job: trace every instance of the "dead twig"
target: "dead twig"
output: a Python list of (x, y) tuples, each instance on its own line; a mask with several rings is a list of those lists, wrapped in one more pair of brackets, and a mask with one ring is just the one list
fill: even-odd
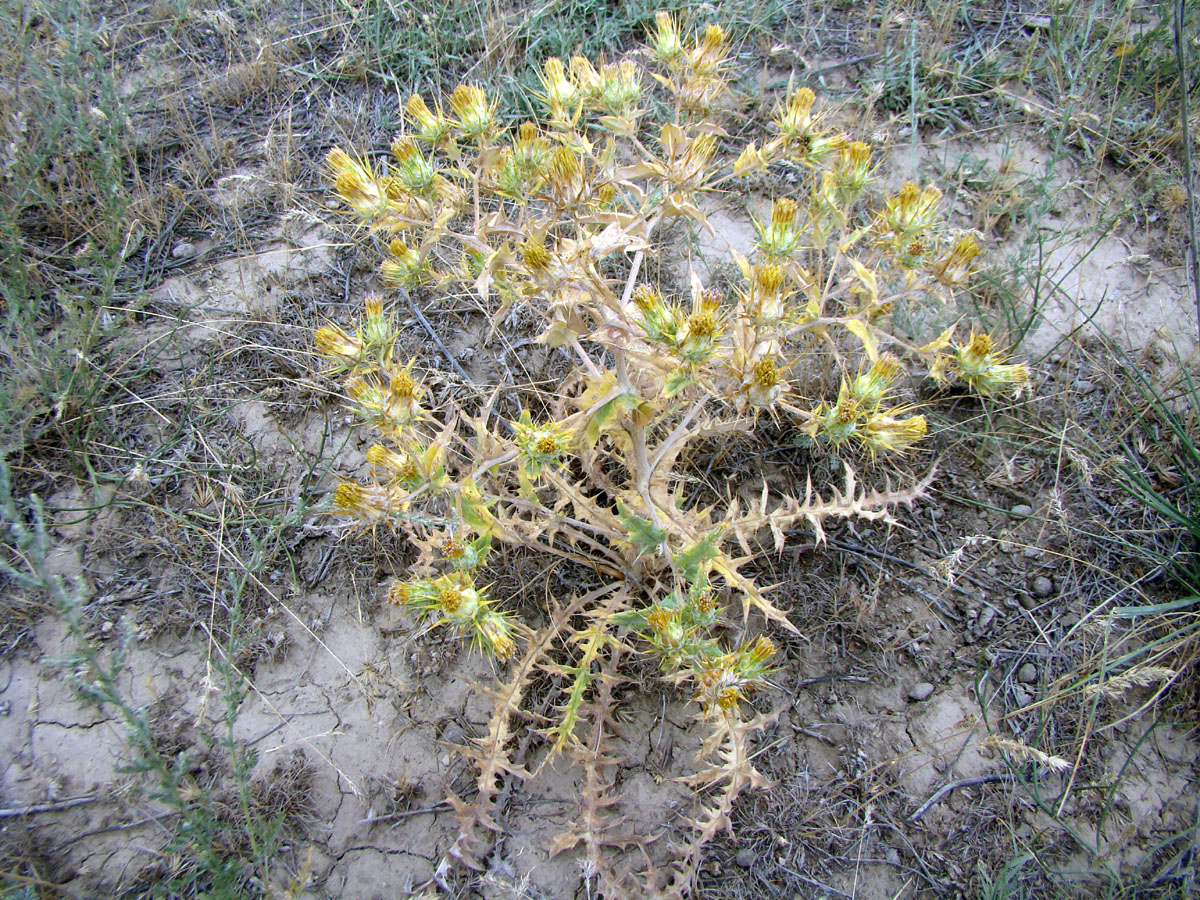
[(11, 808), (0, 808), (0, 819), (13, 818), (36, 814), (63, 810), (95, 802), (99, 799), (96, 795), (87, 795), (68, 799), (23, 807)]
[(949, 783), (940, 788), (920, 807), (909, 817), (908, 822), (916, 822), (934, 805), (949, 793), (958, 788), (998, 782), (1011, 783), (1015, 780), (1014, 776), (1007, 774), (993, 774), (964, 779)]

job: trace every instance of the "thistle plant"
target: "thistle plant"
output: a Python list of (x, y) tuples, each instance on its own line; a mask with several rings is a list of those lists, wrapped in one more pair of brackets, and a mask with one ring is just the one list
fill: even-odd
[[(584, 822), (603, 819), (612, 687), (630, 653), (656, 657), (664, 678), (684, 689), (708, 735), (694, 784), (711, 790), (666, 886), (648, 872), (635, 890), (606, 858), (599, 826), (562, 835), (557, 850), (582, 844), (610, 895), (686, 893), (701, 846), (727, 824), (732, 801), (743, 788), (761, 783), (746, 742), (771, 717), (754, 712), (754, 696), (769, 684), (778, 651), (762, 628), (796, 630), (747, 569), (764, 548), (782, 549), (788, 528), (809, 527), (820, 542), (830, 518), (888, 519), (895, 506), (921, 497), (932, 474), (900, 488), (870, 491), (857, 485), (855, 459), (899, 459), (925, 436), (927, 422), (903, 391), (909, 366), (988, 396), (1022, 387), (1029, 375), (979, 332), (958, 344), (953, 328), (922, 345), (896, 334), (888, 323), (899, 304), (945, 303), (973, 272), (980, 250), (976, 236), (942, 229), (938, 188), (907, 184), (894, 196), (873, 197), (874, 152), (833, 128), (807, 87), (787, 92), (765, 140), (736, 148), (718, 123), (730, 65), (730, 44), (718, 25), (687, 36), (672, 16), (661, 12), (649, 37), (649, 71), (632, 61), (548, 60), (540, 71), (545, 120), (505, 128), (480, 85), (460, 85), (444, 102), (412, 96), (389, 162), (364, 160), (336, 148), (326, 157), (330, 178), (347, 211), (384, 249), (379, 278), (388, 289), (431, 297), (467, 286), (499, 330), (515, 307), (537, 314), (540, 342), (565, 354), (575, 367), (561, 394), (541, 396), (507, 418), (497, 412), (498, 390), (470, 410), (448, 400), (432, 405), (417, 362), (398, 355), (399, 332), (385, 300), (371, 296), (352, 331), (331, 323), (317, 330), (315, 345), (361, 420), (381, 436), (367, 454), (372, 476), (336, 485), (331, 510), (367, 526), (401, 530), (420, 554), (410, 574), (389, 587), (388, 600), (431, 628), (448, 627), (508, 667), (489, 732), (476, 743), (477, 795), (470, 803), (453, 796), (463, 831), (452, 855), (472, 866), (486, 849), (499, 777), (528, 775), (510, 758), (513, 717), (535, 673), (561, 678), (564, 699), (546, 733), (550, 755), (567, 752), (588, 771)], [(774, 495), (764, 483), (757, 501), (697, 506), (680, 471), (699, 439), (749, 431), (770, 420), (837, 449), (845, 464), (841, 484), (805, 488), (802, 496)], [(746, 176), (780, 170), (799, 174), (799, 189), (769, 201), (750, 257), (735, 256), (742, 283), (727, 290), (691, 272), (682, 291), (643, 276), (645, 255), (670, 252), (659, 241), (667, 223), (683, 220), (705, 229), (704, 196), (744, 188)], [(604, 584), (554, 607), (549, 623), (536, 630), (520, 621), (518, 598), (496, 596), (478, 579), (496, 543), (523, 546), (588, 565)], [(670, 111), (665, 123), (648, 122), (651, 90)], [(820, 396), (832, 380), (837, 396)]]

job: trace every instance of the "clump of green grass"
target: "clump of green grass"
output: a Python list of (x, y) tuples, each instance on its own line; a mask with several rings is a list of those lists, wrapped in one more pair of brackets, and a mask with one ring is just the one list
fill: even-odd
[[(407, 92), (444, 94), (462, 81), (484, 82), (500, 100), (500, 108), (515, 119), (541, 115), (533, 96), (540, 88), (534, 73), (547, 58), (615, 56), (644, 34), (659, 10), (666, 9), (700, 21), (718, 5), (664, 4), (655, 0), (576, 0), (507, 10), (496, 4), (481, 4), (459, 0), (453, 2), (370, 0), (358, 7), (347, 6), (347, 48), (340, 61), (338, 77), (378, 79)], [(765, 34), (780, 22), (787, 5), (777, 0), (756, 2), (739, 0), (720, 4), (720, 16), (733, 40), (740, 41), (752, 34)]]
[(122, 148), (124, 121), (96, 17), (86, 3), (45, 0), (20, 4), (5, 0), (0, 6), (0, 113), (0, 277), (0, 411), (0, 448), (7, 452), (26, 444), (55, 424), (74, 442), (95, 423), (97, 402), (106, 382), (92, 356), (106, 329), (123, 261), (138, 237), (126, 218), (131, 199), (125, 183)]

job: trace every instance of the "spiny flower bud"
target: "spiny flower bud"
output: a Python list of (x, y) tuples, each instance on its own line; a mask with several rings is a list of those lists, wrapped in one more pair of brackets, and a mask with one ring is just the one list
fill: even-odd
[(900, 373), (901, 369), (899, 361), (893, 356), (884, 354), (874, 361), (868, 371), (857, 376), (851, 386), (851, 394), (855, 399), (868, 406), (878, 404), (886, 394)]
[(400, 181), (410, 190), (419, 194), (424, 193), (433, 185), (436, 173), (433, 167), (417, 147), (412, 138), (402, 137), (396, 139), (391, 145), (391, 151), (397, 162)]
[(650, 39), (653, 50), (657, 58), (670, 66), (678, 61), (684, 50), (679, 31), (677, 21), (673, 15), (664, 11), (659, 11), (655, 16), (656, 30), (651, 33)]
[(798, 206), (795, 201), (789, 198), (779, 198), (772, 205), (770, 226), (764, 226), (759, 223), (755, 223), (759, 233), (758, 248), (769, 257), (785, 257), (800, 246), (801, 233), (798, 227)]
[(394, 288), (398, 287), (407, 288), (420, 284), (425, 278), (425, 267), (418, 253), (407, 245), (403, 240), (395, 238), (388, 245), (388, 257), (381, 265), (381, 273), (385, 284)]

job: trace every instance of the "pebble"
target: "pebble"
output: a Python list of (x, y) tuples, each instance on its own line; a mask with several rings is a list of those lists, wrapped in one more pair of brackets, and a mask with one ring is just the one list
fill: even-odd
[(172, 258), (179, 259), (189, 258), (195, 255), (196, 249), (194, 244), (187, 242), (181, 242), (173, 247), (171, 251)]
[(1017, 601), (1022, 608), (1026, 610), (1033, 610), (1038, 604), (1037, 600), (1030, 594), (1026, 592), (1021, 592), (1017, 597)]
[(1017, 677), (1018, 681), (1027, 684), (1031, 684), (1036, 683), (1038, 676), (1037, 666), (1031, 662), (1026, 662), (1018, 668)]
[(1032, 516), (1034, 511), (1031, 505), (1025, 504), (1019, 504), (1012, 507), (1010, 511), (1014, 517), (1027, 517)]
[(996, 616), (996, 611), (992, 606), (987, 606), (980, 613), (976, 628), (982, 633), (988, 629)]
[(935, 686), (931, 683), (927, 682), (921, 682), (914, 685), (908, 692), (908, 696), (910, 700), (918, 702), (923, 701), (929, 698), (935, 690)]
[(734, 860), (737, 865), (742, 868), (749, 868), (755, 863), (757, 856), (755, 852), (748, 848), (743, 848), (736, 853)]
[(1033, 591), (1036, 596), (1043, 598), (1048, 597), (1053, 593), (1054, 587), (1052, 580), (1045, 576), (1038, 576), (1033, 583)]
[(1086, 379), (1078, 379), (1072, 383), (1072, 388), (1079, 393), (1085, 395), (1089, 394), (1095, 391), (1097, 388), (1096, 384)]
[(1029, 692), (1020, 686), (1016, 686), (1013, 691), (1014, 701), (1018, 707), (1028, 707), (1032, 702), (1032, 697)]
[(901, 859), (897, 850), (893, 847), (888, 847), (885, 853), (885, 859), (887, 863), (898, 868), (901, 864)]

